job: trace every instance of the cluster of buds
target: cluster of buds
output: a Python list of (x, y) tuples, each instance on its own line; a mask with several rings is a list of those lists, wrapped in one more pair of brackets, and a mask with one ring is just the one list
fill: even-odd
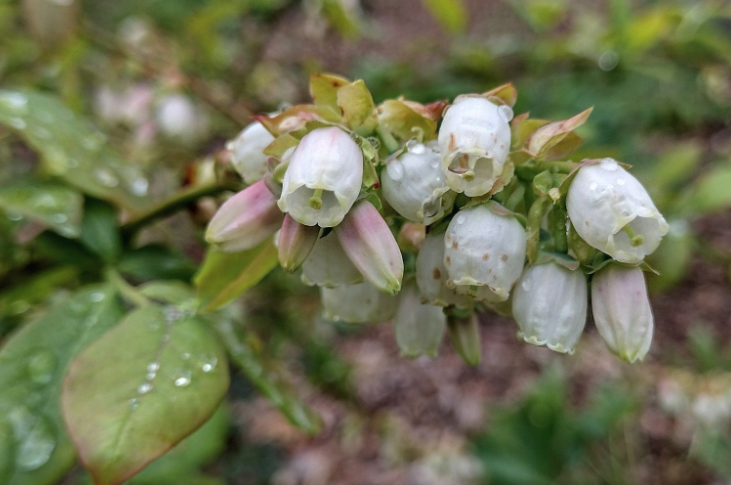
[(643, 259), (657, 248), (669, 227), (645, 190), (623, 165), (611, 159), (572, 161), (571, 155), (583, 140), (573, 131), (586, 121), (591, 109), (566, 120), (551, 122), (512, 113), (518, 93), (510, 83), (482, 94), (461, 95), (449, 106), (445, 101), (424, 105), (402, 99), (388, 100), (377, 106), (363, 83), (320, 73), (310, 79), (314, 104), (295, 106), (270, 116), (258, 116), (230, 145), (232, 165), (249, 186), (226, 201), (209, 224), (206, 239), (222, 251), (250, 251), (267, 242), (277, 245), (280, 265), (288, 272), (300, 272), (303, 283), (320, 286), (325, 318), (355, 324), (393, 320), (397, 342), (405, 356), (435, 355), (446, 330), (456, 350), (471, 364), (480, 361), (478, 312), (490, 309), (515, 318), (520, 339), (564, 353), (572, 353), (584, 330), (591, 296), (594, 322), (609, 349), (627, 362), (641, 361), (649, 350), (654, 324), (642, 271), (650, 269)]

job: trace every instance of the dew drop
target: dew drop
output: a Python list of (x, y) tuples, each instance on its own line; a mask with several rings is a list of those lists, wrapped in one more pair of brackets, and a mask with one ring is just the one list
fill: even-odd
[(616, 181), (617, 185), (621, 186), (625, 185), (625, 180), (622, 178), (618, 178)]
[(456, 219), (456, 223), (461, 225), (462, 224), (465, 222), (465, 217), (462, 215), (458, 215)]
[(175, 374), (174, 385), (177, 387), (184, 387), (188, 386), (191, 382), (191, 372), (188, 370), (178, 370)]
[(68, 222), (68, 218), (65, 214), (59, 213), (50, 216), (51, 221), (58, 224), (62, 224)]
[(140, 404), (140, 400), (137, 398), (133, 398), (128, 401), (129, 405), (132, 410), (136, 410), (138, 408)]
[(147, 194), (149, 186), (148, 182), (145, 178), (139, 177), (132, 181), (129, 186), (130, 191), (134, 194), (138, 196), (143, 196)]
[(152, 381), (156, 376), (156, 372), (149, 372), (148, 374), (147, 372), (146, 378), (148, 381)]
[(600, 166), (605, 170), (610, 171), (616, 171), (619, 167), (618, 163), (613, 159), (609, 158), (605, 158), (600, 162)]
[(119, 182), (118, 178), (112, 171), (106, 168), (98, 168), (94, 173), (95, 178), (103, 185), (107, 187), (114, 187), (118, 186)]
[(202, 371), (206, 373), (213, 371), (216, 367), (218, 363), (218, 359), (214, 356), (205, 354), (199, 357), (200, 362)]
[(161, 365), (157, 362), (151, 362), (147, 367), (147, 371), (150, 372), (156, 372), (159, 370), (160, 366)]
[(9, 213), (8, 215), (7, 213), (7, 218), (11, 221), (21, 221), (23, 218), (23, 216), (19, 214), (15, 213)]
[(597, 189), (598, 184), (595, 182), (591, 182), (589, 186), (589, 189), (593, 191)]
[(186, 352), (181, 355), (181, 358), (184, 360), (189, 360), (191, 358), (191, 354)]
[(393, 161), (387, 165), (386, 170), (389, 177), (395, 181), (399, 181), (403, 179), (404, 171), (403, 167), (401, 163), (397, 161)]
[(47, 384), (53, 379), (53, 372), (56, 366), (56, 357), (49, 351), (42, 351), (33, 355), (30, 359), (27, 367), (28, 373), (32, 381), (39, 384)]
[(510, 122), (513, 118), (514, 114), (512, 108), (506, 105), (498, 106), (498, 110), (501, 117), (505, 122)]
[(407, 143), (407, 148), (410, 153), (415, 154), (422, 154), (426, 152), (426, 148), (424, 144), (418, 143), (408, 144), (411, 142)]
[(100, 302), (104, 300), (105, 296), (103, 292), (95, 292), (90, 295), (89, 299), (93, 302)]
[(15, 111), (24, 111), (26, 108), (28, 103), (28, 99), (23, 95), (19, 93), (6, 92), (1, 94), (0, 95), (0, 103), (11, 109)]
[(44, 419), (34, 415), (24, 407), (16, 407), (7, 415), (13, 428), (14, 434), (19, 440), (15, 461), (18, 467), (28, 470), (34, 470), (47, 463), (56, 445), (51, 425)]
[(531, 287), (530, 283), (528, 281), (524, 281), (521, 283), (522, 289), (526, 291), (530, 291)]
[(144, 383), (138, 387), (138, 393), (142, 395), (147, 393), (151, 391), (153, 387), (150, 383), (144, 382), (146, 383)]
[(27, 127), (26, 123), (23, 119), (19, 118), (10, 118), (9, 122), (10, 126), (18, 130), (23, 130)]

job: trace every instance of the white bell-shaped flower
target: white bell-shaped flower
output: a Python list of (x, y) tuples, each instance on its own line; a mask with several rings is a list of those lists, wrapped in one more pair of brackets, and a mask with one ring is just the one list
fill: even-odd
[(658, 247), (662, 238), (668, 231), (669, 226), (652, 201), (646, 190), (635, 177), (630, 174), (614, 160), (607, 158), (598, 163), (585, 166), (579, 169), (569, 189), (567, 197), (567, 210), (576, 232), (591, 246), (611, 256), (617, 261), (629, 263), (639, 262)]
[(586, 324), (588, 300), (586, 276), (579, 270), (572, 271), (552, 261), (526, 269), (513, 290), (512, 301), (513, 315), (520, 329), (519, 336), (529, 343), (536, 345), (544, 345), (554, 351), (572, 354)]
[(301, 224), (310, 226), (333, 227), (339, 224), (353, 205), (360, 191), (363, 174), (363, 156), (361, 150), (348, 134), (337, 127), (317, 128), (303, 137), (293, 154), (284, 178), (282, 193), (278, 203), (281, 210), (288, 213)]
[(637, 267), (628, 268), (612, 264), (593, 275), (591, 286), (591, 293), (593, 314), (596, 327), (610, 350), (624, 360), (631, 363), (643, 360), (650, 347), (654, 329), (654, 320), (647, 292), (644, 275), (641, 269)]
[(442, 167), (446, 177), (446, 181), (450, 188), (471, 197), (484, 195), (491, 190), (502, 173), (510, 151), (511, 135), (509, 122), (512, 118), (512, 109), (507, 106), (497, 106), (485, 98), (473, 96), (461, 96), (456, 99), (454, 104), (447, 110), (439, 131), (438, 140), (442, 158)]
[(394, 320), (396, 339), (402, 355), (408, 357), (413, 358), (425, 355), (433, 358), (437, 356), (439, 346), (442, 340), (446, 325), (446, 317), (441, 307), (421, 302), (419, 291), (414, 284), (410, 284), (400, 292), (398, 306)]
[(383, 197), (398, 213), (410, 221), (422, 223), (428, 225), (444, 216), (451, 208), (454, 201), (454, 195), (446, 184), (445, 177), (441, 167), (441, 158), (436, 140), (424, 144), (418, 143), (408, 147), (406, 151), (397, 158), (391, 160), (381, 174), (381, 181)]
[(303, 273), (301, 278), (304, 283), (311, 286), (317, 285), (330, 288), (363, 282), (363, 276), (344, 251), (337, 237), (333, 232), (317, 241), (302, 266)]
[(513, 216), (494, 213), (487, 205), (478, 205), (463, 209), (453, 218), (448, 227), (445, 238), (445, 263), (449, 276), (447, 283), (450, 286), (475, 286), (484, 292), (489, 292), (492, 297), (491, 301), (504, 301), (508, 299), (510, 290), (521, 274), (526, 256), (526, 237), (524, 228)]
[(335, 321), (340, 321), (353, 324), (366, 323), (381, 323), (392, 318), (396, 310), (397, 298), (380, 291), (368, 282), (358, 284), (341, 286), (334, 288), (321, 287), (321, 299), (323, 307), (323, 317), (328, 320)]
[(465, 293), (458, 293), (458, 288), (451, 288), (447, 286), (448, 274), (444, 264), (445, 246), (445, 233), (427, 235), (420, 247), (416, 262), (416, 281), (424, 302), (444, 307), (454, 305), (460, 308), (467, 309), (473, 307), (473, 299)]
[(259, 122), (257, 121), (250, 124), (227, 146), (231, 154), (231, 162), (233, 166), (247, 184), (252, 184), (263, 179), (267, 172), (267, 164), (268, 156), (263, 153), (265, 148), (276, 138)]

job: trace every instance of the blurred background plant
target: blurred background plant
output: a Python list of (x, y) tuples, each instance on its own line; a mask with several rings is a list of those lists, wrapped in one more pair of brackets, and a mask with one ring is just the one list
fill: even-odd
[[(594, 105), (591, 120), (580, 129), (586, 141), (574, 158), (608, 155), (631, 164), (671, 224), (671, 231), (650, 261), (662, 273), (649, 282), (656, 295), (657, 338), (650, 363), (630, 369), (607, 358), (591, 331), (572, 359), (516, 343), (511, 325), (497, 317), (484, 322), (485, 363), (468, 370), (448, 348), (437, 361), (398, 359), (389, 327), (355, 328), (321, 321), (315, 294), (275, 271), (218, 325), (231, 339), (233, 363), (244, 372), (234, 379), (227, 409), (132, 481), (137, 484), (380, 483), (719, 483), (731, 479), (731, 377), (729, 273), (731, 258), (731, 3), (723, 0), (654, 1), (302, 0), (154, 1), (0, 0), (0, 315), (0, 344), (20, 326), (51, 314), (83, 284), (107, 280), (110, 272), (133, 284), (190, 285), (203, 256), (201, 232), (215, 209), (214, 197), (237, 187), (228, 165), (227, 143), (257, 114), (304, 100), (308, 72), (329, 71), (364, 80), (378, 101), (400, 95), (425, 103), (514, 81), (520, 93), (516, 114), (530, 106), (535, 117), (562, 119)], [(29, 483), (85, 483), (90, 479), (71, 460)], [(16, 455), (0, 455), (0, 478), (8, 457), (32, 467), (38, 460), (38, 441), (16, 444)], [(296, 428), (322, 432), (312, 439)]]

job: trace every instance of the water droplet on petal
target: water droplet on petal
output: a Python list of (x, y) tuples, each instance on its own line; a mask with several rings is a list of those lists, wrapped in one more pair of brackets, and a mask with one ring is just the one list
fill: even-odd
[(621, 186), (625, 185), (625, 180), (622, 178), (618, 178), (616, 181), (617, 185)]
[(421, 154), (425, 153), (426, 149), (425, 145), (420, 143), (414, 143), (410, 145), (407, 142), (407, 148), (410, 153), (415, 154)]
[(618, 163), (613, 159), (609, 158), (605, 158), (600, 162), (600, 166), (605, 170), (610, 171), (616, 171), (619, 167)]
[(506, 105), (498, 106), (498, 110), (501, 117), (505, 122), (510, 122), (513, 118), (514, 114), (512, 108)]
[(521, 283), (522, 289), (526, 291), (530, 291), (531, 287), (531, 286), (528, 281), (524, 281)]
[(589, 189), (593, 191), (597, 189), (598, 184), (595, 182), (591, 182), (589, 185)]
[(463, 215), (459, 215), (458, 217), (457, 215), (456, 222), (458, 224), (463, 224), (465, 221), (466, 220), (464, 216)]
[(403, 178), (404, 172), (403, 165), (399, 162), (394, 160), (386, 166), (387, 173), (391, 179), (395, 181), (399, 181)]

